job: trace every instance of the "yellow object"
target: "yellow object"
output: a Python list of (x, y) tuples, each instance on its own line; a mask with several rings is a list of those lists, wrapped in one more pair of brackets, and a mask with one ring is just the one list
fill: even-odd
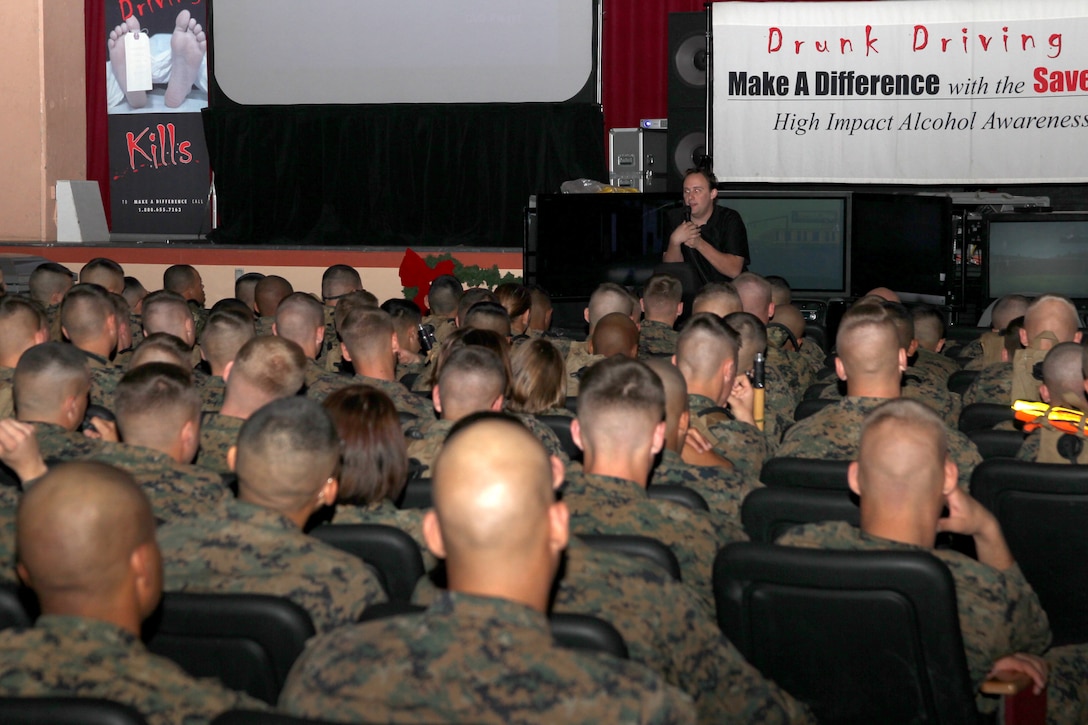
[(1052, 406), (1046, 403), (1022, 400), (1015, 400), (1012, 406), (1014, 410), (1016, 419), (1026, 423), (1023, 430), (1030, 432), (1043, 426), (1041, 420), (1045, 420), (1056, 429), (1071, 433), (1088, 434), (1085, 419), (1085, 413), (1074, 409), (1057, 406)]

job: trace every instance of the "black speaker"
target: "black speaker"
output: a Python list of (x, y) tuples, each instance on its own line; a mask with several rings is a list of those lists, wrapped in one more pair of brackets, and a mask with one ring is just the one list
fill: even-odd
[(668, 85), (668, 190), (681, 191), (684, 171), (704, 163), (706, 152), (706, 115), (707, 63), (706, 14), (702, 12), (669, 13), (668, 24), (669, 52)]

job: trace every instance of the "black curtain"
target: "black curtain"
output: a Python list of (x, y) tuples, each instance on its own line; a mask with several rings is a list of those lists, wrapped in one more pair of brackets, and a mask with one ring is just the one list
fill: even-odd
[(583, 177), (606, 181), (602, 111), (595, 104), (484, 104), (480, 105), (414, 105), (229, 107), (205, 109), (204, 122), (217, 191), (221, 226), (210, 236), (220, 244), (405, 246), (522, 246), (523, 210), (531, 194), (557, 191), (564, 180)]

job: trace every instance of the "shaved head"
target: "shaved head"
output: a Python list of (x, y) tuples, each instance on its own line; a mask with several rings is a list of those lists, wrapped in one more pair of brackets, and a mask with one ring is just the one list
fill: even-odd
[(255, 306), (257, 313), (263, 317), (270, 317), (274, 315), (281, 301), (294, 292), (290, 282), (281, 276), (271, 275), (257, 281), (254, 292)]
[(591, 336), (592, 353), (609, 357), (616, 355), (621, 355), (633, 359), (637, 357), (639, 336), (639, 329), (629, 316), (619, 312), (614, 312), (606, 315), (599, 320)]
[(871, 296), (878, 297), (889, 302), (901, 302), (900, 298), (897, 293), (886, 287), (878, 287), (868, 292), (865, 296)]
[(687, 386), (683, 376), (677, 368), (669, 360), (661, 358), (653, 358), (644, 362), (658, 377), (664, 386), (666, 409), (666, 429), (670, 435), (678, 429), (681, 415), (688, 410)]
[(555, 505), (553, 468), (543, 445), (523, 426), (514, 419), (488, 416), (452, 432), (435, 461), (433, 481), (434, 489), (434, 511), (441, 528), (441, 537), (450, 571), (452, 589), (455, 571), (462, 567), (474, 578), (478, 570), (501, 560), (504, 570), (517, 571), (519, 567), (539, 561), (548, 539), (548, 510)]
[[(1075, 341), (1079, 341), (1080, 318), (1075, 306), (1069, 299), (1055, 295), (1043, 295), (1029, 305), (1024, 316), (1024, 327), (1021, 333), (1021, 342), (1026, 348), (1041, 335), (1048, 332), (1053, 334), (1057, 343)], [(1044, 339), (1042, 349), (1046, 349), (1050, 346)]]
[(192, 347), (196, 341), (194, 321), (185, 298), (176, 293), (164, 290), (160, 290), (150, 294), (144, 299), (142, 317), (143, 326), (146, 333), (164, 332), (174, 335)]
[(278, 307), (275, 316), (275, 329), (276, 335), (292, 341), (299, 345), (309, 357), (315, 358), (324, 335), (324, 306), (310, 295), (302, 292), (296, 292), (285, 298)]
[(239, 481), (239, 498), (288, 514), (303, 509), (335, 474), (340, 458), (339, 436), (330, 415), (320, 404), (309, 398), (295, 396), (274, 401), (257, 410), (243, 425), (239, 433), (235, 468)]
[(259, 336), (249, 340), (238, 351), (226, 382), (224, 409), (239, 404), (250, 412), (273, 400), (295, 395), (303, 385), (307, 361), (299, 345), (283, 338), (271, 336)]
[(472, 413), (490, 409), (500, 402), (507, 386), (506, 366), (498, 354), (487, 348), (477, 345), (467, 345), (453, 350), (442, 364), (438, 377), (439, 401), (435, 405), (441, 407), (441, 417), (446, 420), (458, 420)]
[(591, 295), (587, 309), (587, 319), (591, 333), (601, 319), (611, 313), (621, 313), (628, 317), (633, 317), (638, 309), (638, 300), (622, 286), (614, 283), (604, 283), (597, 287)]
[(759, 275), (749, 272), (744, 272), (736, 277), (732, 283), (741, 300), (743, 311), (753, 314), (764, 324), (768, 322), (773, 311), (772, 290), (771, 284), (764, 278)]
[(142, 546), (152, 547), (157, 554), (154, 535), (155, 524), (148, 499), (129, 474), (106, 464), (94, 462), (73, 462), (54, 466), (21, 498), (17, 518), (18, 562), (29, 584), (37, 593), (45, 613), (84, 614), (82, 608), (89, 602), (111, 601), (128, 587), (132, 554)]
[(1049, 401), (1052, 405), (1067, 406), (1083, 411), (1088, 410), (1088, 401), (1085, 397), (1085, 380), (1082, 363), (1085, 348), (1078, 343), (1064, 342), (1057, 345), (1048, 352), (1042, 366), (1043, 382), (1047, 389)]
[(736, 312), (726, 316), (725, 323), (738, 333), (740, 340), (740, 348), (738, 354), (738, 371), (747, 372), (754, 368), (755, 354), (760, 353), (765, 353), (767, 348), (767, 329), (761, 320), (753, 314), (746, 312)]
[(676, 355), (676, 365), (690, 385), (693, 380), (704, 381), (716, 376), (727, 359), (737, 362), (740, 343), (737, 333), (723, 322), (721, 318), (709, 313), (700, 313), (692, 316), (681, 329), (677, 342)]
[(867, 417), (862, 428), (858, 458), (850, 474), (852, 486), (861, 498), (863, 530), (870, 522), (890, 518), (935, 522), (940, 513), (951, 466), (951, 483), (955, 485), (955, 464), (949, 460), (945, 425), (938, 415), (922, 403), (901, 398), (886, 402), (873, 410)]
[(1029, 304), (1028, 298), (1022, 295), (1013, 294), (1002, 297), (994, 305), (991, 317), (991, 325), (994, 330), (1003, 333), (1012, 321), (1025, 315)]
[(729, 283), (709, 283), (702, 288), (693, 300), (692, 309), (693, 314), (708, 313), (723, 317), (734, 312), (742, 311), (743, 307), (740, 297), (735, 287)]
[(805, 328), (806, 322), (804, 317), (799, 309), (791, 304), (784, 304), (775, 306), (775, 314), (772, 321), (780, 324), (786, 327), (799, 342), (805, 334)]
[(13, 380), (13, 400), (18, 419), (25, 421), (37, 421), (55, 423), (73, 431), (82, 420), (87, 406), (87, 398), (90, 388), (90, 373), (86, 356), (72, 345), (58, 342), (47, 342), (30, 348), (21, 356), (15, 370)]
[(79, 273), (79, 283), (84, 284), (97, 284), (112, 293), (121, 294), (125, 288), (123, 267), (115, 261), (107, 258), (95, 258), (86, 263)]
[(876, 305), (855, 305), (843, 317), (836, 339), (837, 354), (847, 375), (847, 381), (852, 377), (886, 376), (899, 375), (899, 351), (901, 347), (898, 330), (883, 308)]

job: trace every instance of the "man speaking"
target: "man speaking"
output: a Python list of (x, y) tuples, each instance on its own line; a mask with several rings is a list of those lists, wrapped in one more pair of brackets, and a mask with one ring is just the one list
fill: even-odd
[(700, 285), (712, 282), (729, 281), (747, 269), (750, 260), (746, 229), (740, 215), (734, 210), (715, 204), (717, 193), (715, 176), (710, 169), (697, 168), (686, 171), (683, 186), (684, 209), (671, 212), (669, 221), (675, 228), (670, 236), (668, 246), (663, 256), (663, 262), (670, 263), (686, 262), (693, 267)]

